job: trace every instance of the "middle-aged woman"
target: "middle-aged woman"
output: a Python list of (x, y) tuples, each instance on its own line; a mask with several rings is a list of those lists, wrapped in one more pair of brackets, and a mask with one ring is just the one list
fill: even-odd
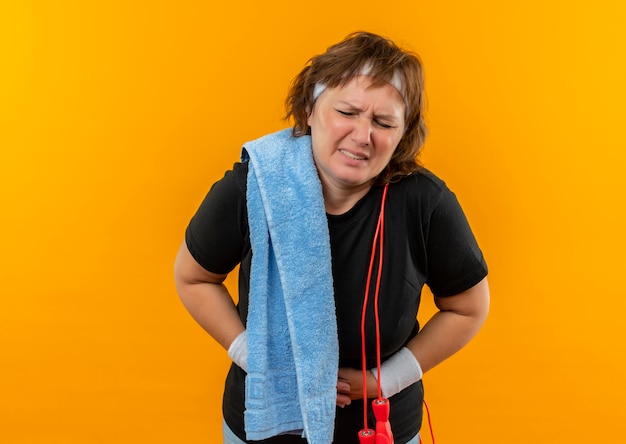
[[(181, 299), (195, 320), (227, 350), (233, 361), (223, 392), (224, 443), (331, 443), (385, 442), (418, 443), (421, 423), (423, 394), (422, 375), (459, 350), (477, 333), (487, 316), (489, 301), (487, 266), (458, 201), (442, 180), (418, 164), (417, 155), (425, 140), (422, 67), (418, 57), (379, 35), (356, 32), (311, 60), (293, 81), (287, 100), (287, 117), (293, 119), (293, 127), (244, 144), (241, 161), (212, 187), (189, 225), (175, 264), (175, 279)], [(421, 329), (416, 320), (422, 286), (430, 287), (439, 310)], [(236, 305), (222, 281), (239, 264), (239, 297)], [(375, 419), (371, 409), (390, 406), (390, 418)]]

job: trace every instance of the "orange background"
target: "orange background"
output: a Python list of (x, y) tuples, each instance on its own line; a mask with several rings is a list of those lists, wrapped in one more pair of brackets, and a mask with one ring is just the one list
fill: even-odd
[[(421, 54), (426, 68), (430, 135), (423, 156), (425, 164), (444, 178), (459, 196), (490, 265), (493, 302), (490, 318), (481, 333), (466, 349), (424, 377), (438, 443), (622, 443), (626, 434), (626, 347), (624, 343), (626, 220), (626, 138), (624, 134), (626, 10), (623, 1), (407, 1), (219, 2), (217, 7), (201, 1), (87, 2), (4, 2), (0, 7), (0, 246), (0, 443), (220, 443), (222, 382), (229, 362), (225, 353), (195, 324), (179, 302), (173, 287), (172, 263), (186, 225), (207, 190), (237, 158), (241, 143), (282, 127), (282, 106), (288, 83), (308, 59), (352, 31), (362, 29), (382, 33)], [(427, 303), (419, 317), (426, 317), (433, 307)]]

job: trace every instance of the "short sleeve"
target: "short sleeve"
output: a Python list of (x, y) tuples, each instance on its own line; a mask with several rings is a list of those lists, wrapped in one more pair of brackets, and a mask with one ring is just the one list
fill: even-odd
[(188, 225), (185, 236), (187, 247), (194, 258), (204, 269), (217, 274), (225, 274), (230, 272), (240, 263), (247, 230), (247, 219), (245, 193), (245, 183), (247, 175), (247, 164), (235, 164), (233, 170), (227, 172), (222, 179), (213, 185)]
[(442, 297), (455, 295), (468, 289), (480, 282), (488, 273), (487, 264), (472, 232), (466, 217), (454, 193), (444, 186), (441, 196), (430, 217), (427, 241), (428, 271), (428, 279), (427, 284), (435, 296)]

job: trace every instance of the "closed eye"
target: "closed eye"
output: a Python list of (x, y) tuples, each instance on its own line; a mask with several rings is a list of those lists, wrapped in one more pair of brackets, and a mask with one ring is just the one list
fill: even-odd
[(339, 109), (335, 110), (342, 115), (347, 116), (354, 116), (356, 113), (349, 111), (344, 111)]
[[(373, 123), (380, 128), (385, 129), (392, 129), (397, 127), (396, 125), (389, 123), (388, 123), (384, 120), (379, 120), (381, 119), (373, 118)], [(343, 116), (348, 117), (354, 117), (358, 115), (360, 113), (357, 111), (347, 111), (339, 109), (336, 109), (337, 112)]]
[(374, 119), (374, 123), (378, 126), (384, 129), (390, 129), (395, 128), (395, 126), (387, 123), (375, 120)]

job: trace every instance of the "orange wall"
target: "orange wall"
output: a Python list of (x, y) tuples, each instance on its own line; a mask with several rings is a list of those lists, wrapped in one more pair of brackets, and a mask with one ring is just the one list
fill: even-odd
[(374, 1), (265, 2), (200, 2), (85, 2), (62, 0), (58, 2), (6, 2), (0, 8), (0, 240), (0, 295), (0, 443), (219, 443), (220, 399), (228, 358), (193, 322), (177, 300), (172, 281), (172, 262), (187, 222), (210, 185), (236, 160), (241, 143), (284, 126), (280, 119), (287, 85), (308, 58), (357, 28), (383, 33), (421, 53), (426, 66), (430, 131), (423, 160), (458, 193), (490, 264), (493, 306), (487, 326), (467, 349), (424, 377), (438, 443), (619, 443), (626, 434), (626, 348), (623, 337), (626, 200), (626, 139), (624, 135), (626, 8), (621, 1), (400, 1), (393, 3)]

